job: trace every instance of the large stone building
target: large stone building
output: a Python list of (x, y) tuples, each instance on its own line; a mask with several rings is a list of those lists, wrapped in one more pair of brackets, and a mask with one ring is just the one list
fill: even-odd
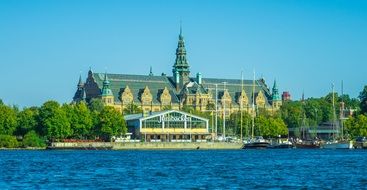
[(253, 80), (230, 79), (210, 78), (202, 77), (202, 73), (197, 73), (193, 78), (190, 74), (190, 67), (186, 55), (184, 39), (180, 31), (176, 53), (176, 59), (174, 63), (171, 77), (164, 74), (155, 77), (152, 72), (146, 75), (119, 74), (103, 73), (95, 73), (89, 70), (85, 84), (80, 77), (75, 95), (73, 99), (75, 102), (83, 100), (88, 102), (95, 98), (101, 98), (106, 105), (112, 106), (121, 111), (127, 109), (133, 104), (139, 107), (145, 112), (154, 112), (169, 109), (174, 109), (178, 110), (185, 106), (191, 106), (197, 110), (206, 111), (214, 111), (217, 104), (218, 115), (224, 115), (223, 109), (226, 116), (241, 109), (250, 113), (259, 108), (263, 108), (271, 111), (279, 109), (282, 103), (275, 80), (271, 91), (263, 79)]

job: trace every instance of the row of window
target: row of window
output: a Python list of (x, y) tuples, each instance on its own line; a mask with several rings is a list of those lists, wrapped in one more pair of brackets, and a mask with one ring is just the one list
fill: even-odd
[(186, 134), (184, 135), (147, 135), (147, 139), (154, 139), (158, 140), (165, 139), (167, 140), (168, 138), (173, 140), (180, 139), (188, 140), (193, 139), (205, 139), (205, 135), (191, 135), (190, 137), (190, 134)]

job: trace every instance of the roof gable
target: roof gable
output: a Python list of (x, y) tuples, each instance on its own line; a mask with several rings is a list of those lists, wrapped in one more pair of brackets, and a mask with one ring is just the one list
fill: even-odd
[[(141, 75), (119, 74), (107, 74), (110, 82), (110, 88), (112, 91), (116, 102), (121, 102), (120, 97), (126, 87), (128, 85), (133, 95), (134, 95), (133, 100), (135, 102), (140, 102), (140, 95), (143, 90), (148, 86), (151, 94), (153, 103), (158, 104), (160, 103), (160, 94), (166, 87), (172, 99), (171, 103), (178, 103), (179, 100), (175, 92), (175, 89), (169, 80), (166, 76), (155, 76)], [(101, 89), (103, 85), (103, 80), (104, 74), (102, 73), (93, 73), (93, 77), (96, 82)]]

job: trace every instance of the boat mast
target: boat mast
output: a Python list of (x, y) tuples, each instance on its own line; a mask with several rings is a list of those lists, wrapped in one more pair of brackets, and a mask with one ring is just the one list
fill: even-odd
[(307, 128), (308, 130), (308, 125), (306, 123), (306, 115), (304, 111), (303, 116), (304, 114), (303, 118), (304, 117), (303, 121), (304, 119), (303, 124), (304, 122), (303, 127), (303, 139), (307, 139), (306, 134)]
[(255, 97), (255, 69), (253, 72), (253, 81), (252, 96), (252, 112), (253, 110), (252, 115), (252, 122), (251, 137), (253, 140), (254, 136), (254, 123), (255, 109), (255, 105), (254, 101)]
[(225, 108), (226, 102), (226, 96), (225, 98), (224, 94), (226, 90), (226, 82), (223, 82), (223, 132), (222, 130), (224, 140), (226, 140), (225, 136), (226, 128), (226, 106)]
[(343, 91), (343, 79), (341, 82), (341, 101), (340, 110), (340, 114), (341, 130), (341, 137), (343, 141), (344, 139), (344, 126), (343, 122), (344, 118), (344, 108), (345, 104), (344, 106), (343, 94), (344, 96)]
[(242, 116), (243, 102), (242, 95), (243, 97), (242, 91), (243, 93), (243, 71), (241, 71), (241, 92), (240, 107), (240, 139), (242, 143), (243, 136), (243, 132), (242, 127), (243, 129), (242, 123), (243, 125), (242, 120)]
[(217, 139), (218, 137), (218, 129), (217, 125), (218, 117), (218, 104), (217, 106), (218, 100), (218, 88), (217, 90), (218, 85), (216, 83), (215, 85), (215, 135)]
[(336, 126), (336, 118), (335, 107), (335, 103), (334, 99), (335, 99), (334, 95), (335, 97), (334, 92), (334, 84), (332, 84), (332, 98), (333, 114), (333, 125), (332, 123), (334, 132), (333, 139), (334, 141), (335, 139), (335, 135), (336, 135), (335, 131), (336, 127), (335, 124)]

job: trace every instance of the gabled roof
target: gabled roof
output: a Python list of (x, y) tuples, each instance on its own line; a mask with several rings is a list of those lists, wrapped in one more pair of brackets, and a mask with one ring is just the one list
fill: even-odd
[[(187, 92), (190, 94), (203, 93), (207, 93), (207, 90), (202, 86), (204, 85), (199, 85), (197, 82), (193, 81), (192, 81), (188, 83), (183, 87), (186, 88), (187, 88)], [(184, 90), (186, 90), (185, 88)]]
[[(212, 97), (215, 98), (215, 86), (217, 83), (218, 97), (218, 101), (223, 96), (224, 88), (223, 82), (225, 82), (225, 88), (229, 93), (232, 99), (232, 104), (238, 104), (237, 102), (238, 96), (240, 96), (242, 84), (242, 81), (238, 79), (225, 79), (207, 78), (203, 78), (202, 81), (202, 85), (207, 89), (211, 89)], [(264, 82), (264, 81), (260, 79), (261, 80), (255, 80), (255, 99), (260, 90), (264, 92), (265, 100), (266, 105), (270, 105), (268, 100), (271, 100), (271, 94), (268, 88)], [(245, 91), (248, 98), (249, 104), (252, 102), (253, 85), (253, 80), (243, 80), (243, 88)]]
[[(110, 84), (110, 88), (112, 91), (116, 102), (120, 102), (120, 96), (124, 89), (128, 86), (133, 94), (135, 103), (140, 103), (140, 94), (147, 85), (152, 95), (153, 104), (160, 104), (160, 95), (165, 87), (167, 88), (171, 96), (172, 103), (177, 104), (180, 102), (178, 97), (181, 90), (187, 90), (185, 89), (181, 89), (177, 92), (173, 84), (174, 84), (172, 76), (156, 76), (142, 75), (120, 74), (107, 74)], [(232, 99), (232, 104), (238, 106), (237, 99), (241, 92), (242, 81), (238, 79), (229, 79), (207, 78), (202, 78), (202, 85), (197, 84), (195, 78), (190, 78), (190, 82), (187, 91), (190, 94), (194, 94), (198, 91), (205, 93), (211, 92), (213, 99), (215, 99), (215, 84), (218, 84), (218, 97), (219, 101), (223, 93), (223, 82), (227, 83), (225, 87), (228, 91)], [(266, 106), (270, 106), (271, 94), (264, 81), (262, 79), (258, 80), (255, 80), (255, 99), (259, 91), (263, 91), (265, 98)], [(243, 86), (250, 103), (252, 102), (253, 80), (243, 80)], [(93, 73), (93, 77), (99, 88), (102, 89), (104, 77), (105, 73)]]
[[(171, 83), (166, 76), (157, 76), (141, 75), (119, 74), (107, 74), (110, 84), (110, 88), (112, 91), (116, 102), (120, 102), (119, 98), (124, 89), (128, 86), (133, 94), (134, 98), (134, 102), (140, 102), (139, 97), (140, 94), (147, 85), (153, 97), (153, 103), (159, 104), (159, 95), (166, 86), (171, 96), (172, 103), (178, 103), (179, 100), (175, 93), (175, 89)], [(103, 86), (104, 73), (93, 73), (93, 78), (100, 88)]]

